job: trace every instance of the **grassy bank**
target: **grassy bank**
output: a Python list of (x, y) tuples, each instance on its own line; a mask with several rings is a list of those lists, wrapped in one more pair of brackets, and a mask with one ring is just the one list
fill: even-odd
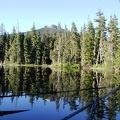
[(60, 64), (57, 63), (49, 65), (50, 68), (58, 71), (58, 70), (66, 72), (68, 71), (77, 72), (80, 70), (80, 64), (72, 64), (66, 63), (62, 63)]

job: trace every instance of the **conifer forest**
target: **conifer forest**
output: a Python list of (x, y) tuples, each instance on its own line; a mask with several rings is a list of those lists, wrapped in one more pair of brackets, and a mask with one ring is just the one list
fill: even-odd
[(37, 65), (48, 64), (48, 65), (53, 64), (60, 64), (65, 65), (63, 64), (72, 65), (77, 65), (81, 67), (101, 66), (113, 68), (119, 71), (120, 67), (120, 61), (119, 63), (120, 55), (120, 31), (118, 27), (118, 20), (116, 15), (110, 16), (110, 20), (106, 20), (105, 16), (104, 15), (101, 11), (97, 11), (96, 18), (92, 21), (88, 20), (88, 23), (83, 25), (78, 31), (76, 26), (77, 25), (73, 22), (70, 30), (69, 31), (65, 25), (64, 32), (59, 23), (57, 29), (54, 33), (49, 33), (47, 27), (43, 34), (39, 33), (41, 32), (37, 30), (36, 29), (34, 24), (30, 31), (26, 32), (20, 32), (14, 28), (13, 27), (13, 32), (10, 34), (5, 31), (4, 26), (5, 25), (1, 24), (0, 29), (0, 62), (3, 64), (33, 64)]

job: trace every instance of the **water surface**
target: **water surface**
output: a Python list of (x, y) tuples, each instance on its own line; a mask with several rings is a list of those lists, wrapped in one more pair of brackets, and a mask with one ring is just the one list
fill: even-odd
[(93, 101), (94, 98), (99, 98), (107, 93), (113, 89), (119, 87), (119, 81), (120, 75), (112, 73), (103, 73), (105, 74), (89, 71), (81, 71), (74, 73), (70, 71), (66, 72), (58, 71), (54, 71), (49, 68), (33, 67), (10, 67), (2, 68), (1, 66), (0, 71), (0, 107), (1, 113), (0, 111), (1, 120), (41, 120), (61, 120), (67, 117), (71, 120), (76, 120), (83, 119), (81, 120), (92, 119), (104, 120), (109, 119), (113, 120), (115, 119), (120, 120), (120, 92), (119, 90), (105, 98), (99, 101), (96, 106), (93, 104), (89, 107), (71, 117), (69, 115), (79, 110)]

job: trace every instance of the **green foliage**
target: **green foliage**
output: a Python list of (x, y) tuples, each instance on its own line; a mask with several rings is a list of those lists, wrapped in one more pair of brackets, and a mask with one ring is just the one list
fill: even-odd
[(95, 31), (93, 25), (91, 21), (89, 21), (88, 24), (87, 29), (85, 25), (84, 27), (81, 31), (81, 39), (80, 37), (81, 41), (81, 66), (84, 67), (89, 65), (90, 67), (93, 63), (94, 59), (94, 49), (95, 35)]
[(71, 54), (70, 52), (71, 56), (71, 62), (77, 63), (76, 64), (80, 62), (80, 43), (79, 34), (77, 33), (77, 29), (75, 24), (73, 21), (70, 34), (70, 50)]
[(115, 15), (110, 17), (110, 21), (108, 25), (108, 41), (105, 43), (107, 47), (105, 54), (106, 54), (105, 57), (105, 65), (108, 66), (113, 66), (117, 63), (113, 63), (115, 62), (115, 53), (117, 56), (116, 52), (118, 51), (117, 45), (118, 47), (119, 42), (118, 44), (119, 32), (117, 25), (118, 25), (118, 21)]
[(56, 64), (50, 65), (50, 68), (54, 69), (58, 71), (71, 72), (69, 71), (75, 72), (79, 72), (80, 70), (80, 64), (71, 64), (67, 63), (64, 63), (60, 64)]
[(115, 55), (114, 64), (115, 69), (120, 70), (120, 37), (117, 41), (116, 49), (117, 47)]
[(28, 33), (27, 34), (24, 40), (24, 53), (25, 63), (29, 64), (32, 63), (33, 63), (32, 60), (32, 42), (30, 37)]
[(96, 65), (98, 68), (100, 64), (103, 67), (112, 69), (114, 66), (114, 69), (120, 69), (119, 58), (120, 60), (120, 54), (119, 56), (120, 50), (120, 32), (117, 26), (118, 26), (118, 21), (116, 16), (115, 15), (110, 17), (110, 20), (107, 27), (105, 17), (101, 11), (97, 11), (97, 18), (95, 19), (96, 25), (96, 27), (94, 27), (92, 22), (88, 20), (88, 24), (83, 26), (80, 33), (78, 33), (77, 28), (74, 22), (72, 24), (70, 32), (65, 25), (65, 27), (64, 32), (59, 23), (58, 26), (55, 32), (53, 33), (49, 31), (48, 27), (44, 27), (46, 28), (43, 34), (42, 34), (37, 30), (36, 29), (34, 24), (32, 28), (31, 27), (31, 31), (24, 33), (19, 32), (19, 29), (17, 33), (14, 26), (13, 29), (13, 33), (9, 34), (5, 32), (4, 25), (1, 25), (0, 30), (0, 62), (3, 63), (8, 64), (6, 63), (15, 64), (33, 64), (37, 65), (48, 64), (48, 65), (52, 64), (56, 65), (57, 68), (61, 68), (62, 70), (64, 68), (72, 70), (73, 69), (79, 69), (75, 66), (78, 65), (83, 68), (89, 67), (87, 68), (89, 68), (95, 65)]
[(107, 38), (106, 33), (106, 20), (102, 12), (99, 10), (97, 13), (97, 17), (99, 18), (95, 19), (95, 22), (99, 23), (98, 24), (98, 26), (96, 28), (95, 34), (96, 32), (95, 39), (94, 53), (94, 57), (95, 61), (94, 64), (103, 64), (104, 62), (105, 53), (104, 55), (105, 51), (105, 49), (104, 42), (105, 42)]

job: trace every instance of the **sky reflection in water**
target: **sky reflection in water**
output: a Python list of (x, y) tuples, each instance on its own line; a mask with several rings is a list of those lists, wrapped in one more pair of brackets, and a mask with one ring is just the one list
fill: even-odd
[[(38, 98), (36, 101), (35, 99), (33, 104), (32, 106), (29, 102), (29, 97), (28, 96), (24, 96), (17, 98), (16, 96), (12, 102), (11, 98), (2, 98), (4, 99), (0, 101), (2, 102), (0, 106), (1, 110), (30, 110), (28, 111), (27, 111), (19, 113), (13, 114), (2, 116), (2, 118), (0, 119), (5, 120), (33, 120), (33, 119), (37, 120), (41, 119), (42, 120), (59, 120), (63, 118), (73, 112), (74, 111), (70, 111), (70, 107), (67, 103), (65, 106), (65, 108), (63, 108), (63, 100), (61, 99), (59, 103), (60, 105), (59, 109), (56, 109), (56, 103), (53, 101), (46, 101), (41, 98)], [(77, 115), (73, 118), (70, 119), (72, 120), (80, 118), (84, 118), (85, 119), (86, 117), (85, 112), (81, 112), (79, 115)]]

